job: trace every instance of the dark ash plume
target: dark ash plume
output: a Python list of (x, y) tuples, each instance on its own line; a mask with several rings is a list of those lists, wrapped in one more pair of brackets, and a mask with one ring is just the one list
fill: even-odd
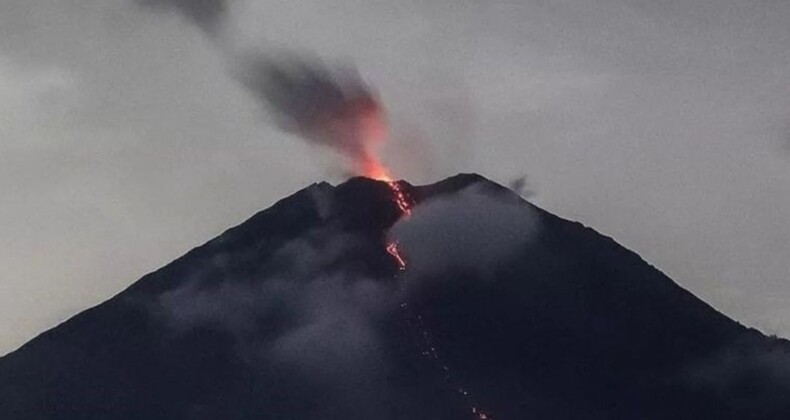
[(198, 26), (230, 56), (238, 58), (235, 76), (272, 114), (276, 123), (281, 129), (298, 135), (311, 143), (331, 148), (349, 159), (356, 173), (380, 178), (385, 172), (374, 152), (374, 144), (384, 139), (387, 131), (383, 111), (374, 94), (351, 67), (330, 68), (317, 60), (291, 54), (256, 53), (248, 56), (238, 56), (233, 45), (219, 30), (224, 23), (229, 0), (136, 0), (139, 4), (164, 10), (176, 11)]
[(136, 0), (140, 5), (158, 8), (175, 10), (194, 23), (209, 35), (216, 36), (217, 30), (224, 18), (227, 8), (227, 4), (226, 0)]
[(386, 136), (386, 124), (384, 120), (384, 113), (371, 89), (363, 82), (355, 70), (349, 68), (331, 69), (316, 59), (292, 56), (280, 56), (275, 59), (259, 56), (243, 61), (237, 74), (239, 79), (268, 109), (281, 129), (299, 135), (312, 143), (334, 149), (350, 159), (358, 172), (367, 173), (367, 168), (377, 162), (370, 148)]
[(529, 187), (529, 183), (526, 175), (523, 175), (510, 181), (508, 185), (509, 188), (521, 196), (527, 198), (534, 196), (535, 192)]

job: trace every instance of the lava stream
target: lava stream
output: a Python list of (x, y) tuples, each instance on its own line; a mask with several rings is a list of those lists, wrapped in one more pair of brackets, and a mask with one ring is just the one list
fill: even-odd
[[(422, 356), (430, 360), (442, 370), (445, 381), (456, 390), (467, 403), (474, 418), (478, 420), (493, 420), (493, 417), (480, 408), (468, 391), (454, 381), (449, 367), (443, 362), (436, 347), (433, 343), (421, 315), (414, 315), (410, 310), (406, 302), (402, 302), (400, 306), (406, 315), (407, 321), (415, 330)], [(414, 203), (399, 183), (391, 178), (384, 167), (376, 165), (378, 175), (376, 179), (382, 180), (388, 184), (393, 194), (393, 200), (404, 217), (411, 217), (411, 209)], [(400, 251), (398, 242), (393, 240), (386, 245), (386, 250), (394, 259), (398, 266), (398, 271), (406, 271), (407, 263)]]
[(386, 249), (389, 254), (394, 258), (398, 265), (398, 269), (402, 271), (406, 269), (406, 263), (404, 259), (400, 254), (397, 242), (392, 242), (387, 245)]
[(411, 207), (413, 203), (402, 188), (400, 184), (396, 181), (389, 181), (388, 184), (393, 192), (396, 204), (403, 214), (407, 217), (411, 215)]

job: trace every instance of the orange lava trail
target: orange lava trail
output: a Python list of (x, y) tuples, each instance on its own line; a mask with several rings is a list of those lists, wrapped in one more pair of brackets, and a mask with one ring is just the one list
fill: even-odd
[[(433, 343), (421, 315), (414, 316), (409, 309), (407, 303), (402, 302), (400, 306), (409, 321), (418, 332), (418, 341), (422, 356), (429, 359), (437, 366), (441, 368), (446, 382), (452, 386), (461, 397), (465, 399), (474, 418), (478, 420), (493, 420), (492, 416), (480, 408), (468, 391), (454, 381), (449, 368), (442, 360), (436, 347)], [(379, 179), (387, 182), (393, 193), (394, 201), (404, 217), (410, 217), (412, 207), (414, 203), (398, 182), (391, 179), (385, 170)], [(394, 259), (398, 266), (399, 271), (405, 271), (408, 263), (400, 253), (398, 241), (391, 241), (386, 246), (386, 250)]]
[(411, 214), (411, 207), (413, 204), (410, 199), (397, 181), (389, 181), (388, 184), (393, 192), (395, 199), (397, 205), (403, 214), (408, 218)]
[(406, 262), (400, 254), (398, 247), (398, 242), (392, 242), (387, 245), (386, 249), (389, 254), (394, 258), (398, 265), (399, 271), (404, 271), (406, 268)]

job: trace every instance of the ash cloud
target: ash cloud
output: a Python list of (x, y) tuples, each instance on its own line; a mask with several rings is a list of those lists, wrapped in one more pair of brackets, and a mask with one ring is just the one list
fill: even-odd
[(356, 173), (371, 176), (379, 175), (380, 163), (374, 151), (376, 144), (386, 138), (387, 132), (384, 110), (380, 105), (376, 94), (365, 84), (353, 66), (329, 66), (316, 57), (309, 57), (304, 54), (269, 50), (239, 53), (239, 47), (227, 36), (220, 29), (225, 25), (229, 3), (223, 0), (136, 0), (141, 4), (156, 10), (175, 11), (193, 23), (213, 40), (226, 56), (230, 57), (234, 76), (270, 113), (278, 128), (297, 135), (311, 144), (326, 147), (346, 157)]
[(357, 173), (369, 173), (369, 166), (378, 164), (372, 148), (386, 137), (386, 124), (383, 111), (375, 94), (362, 80), (353, 68), (331, 68), (316, 58), (281, 53), (274, 56), (255, 55), (241, 60), (236, 76), (248, 90), (269, 110), (279, 128), (298, 135), (313, 144), (331, 148), (350, 159)]
[(408, 261), (408, 276), (417, 279), (430, 278), (432, 274), (457, 270), (472, 270), (484, 278), (491, 278), (498, 266), (518, 254), (539, 232), (538, 218), (531, 207), (514, 195), (475, 184), (451, 196), (437, 198), (421, 204), (414, 209), (411, 217), (402, 219), (392, 229), (391, 236), (400, 244), (400, 248)]
[(209, 35), (216, 36), (218, 29), (223, 22), (228, 6), (226, 0), (135, 0), (141, 5), (167, 11), (174, 11), (180, 14), (199, 27)]
[(521, 196), (527, 198), (534, 196), (535, 192), (530, 186), (528, 179), (526, 174), (513, 179), (508, 183), (508, 187), (515, 192)]

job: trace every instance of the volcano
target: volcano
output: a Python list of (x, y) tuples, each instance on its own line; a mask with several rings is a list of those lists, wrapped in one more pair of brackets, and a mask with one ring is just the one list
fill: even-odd
[[(110, 300), (77, 315), (0, 360), (0, 419), (432, 419), (790, 419), (790, 342), (761, 334), (724, 316), (616, 242), (580, 224), (562, 219), (522, 200), (517, 194), (480, 176), (464, 174), (425, 187), (355, 178), (337, 186), (318, 183), (294, 194), (140, 280)], [(408, 197), (411, 215), (403, 215), (403, 197)], [(401, 195), (393, 198), (393, 183)]]

